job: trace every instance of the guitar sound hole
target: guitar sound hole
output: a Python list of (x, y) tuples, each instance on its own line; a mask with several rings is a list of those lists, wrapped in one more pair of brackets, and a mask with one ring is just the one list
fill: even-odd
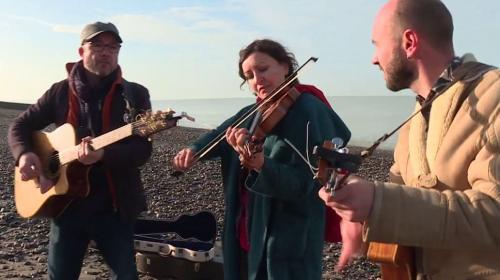
[(58, 172), (60, 167), (60, 163), (57, 150), (51, 156), (49, 161), (48, 164), (48, 169), (50, 177), (53, 178), (58, 176)]

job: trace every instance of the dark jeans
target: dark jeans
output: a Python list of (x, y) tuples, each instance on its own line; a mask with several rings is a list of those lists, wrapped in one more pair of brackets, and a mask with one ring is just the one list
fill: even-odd
[(111, 270), (112, 275), (112, 279), (128, 280), (129, 279), (138, 279), (135, 261), (135, 254), (133, 246), (133, 224), (125, 224), (120, 221), (118, 214), (111, 211), (85, 217), (68, 209), (59, 217), (51, 221), (48, 263), (48, 269), (49, 279), (56, 280), (63, 280), (78, 279), (80, 274), (83, 259), (85, 255), (90, 240), (94, 240), (97, 246)]

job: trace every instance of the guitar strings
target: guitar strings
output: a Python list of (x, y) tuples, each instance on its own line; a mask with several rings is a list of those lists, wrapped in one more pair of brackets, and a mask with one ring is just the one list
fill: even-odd
[[(53, 154), (52, 154), (47, 158), (49, 163), (54, 161), (58, 161), (57, 162), (59, 166), (63, 165), (60, 161), (61, 158), (60, 155), (71, 151), (77, 147), (78, 145), (59, 151), (55, 150)], [(140, 127), (144, 127), (145, 126), (143, 125), (148, 123), (148, 117), (144, 117), (144, 115), (139, 115), (136, 121), (130, 123), (133, 132), (135, 131), (137, 132), (141, 132), (137, 129)], [(154, 117), (152, 121), (155, 121)], [(152, 123), (151, 121), (150, 124)]]
[[(63, 154), (69, 152), (77, 147), (79, 145), (76, 145), (69, 148), (59, 151), (56, 150), (54, 154), (53, 154), (48, 157), (48, 161), (56, 161), (60, 164), (61, 164), (60, 159), (60, 154)], [(140, 123), (145, 121), (141, 119), (137, 120), (137, 121), (130, 123), (133, 131), (137, 129), (139, 127), (144, 125)]]

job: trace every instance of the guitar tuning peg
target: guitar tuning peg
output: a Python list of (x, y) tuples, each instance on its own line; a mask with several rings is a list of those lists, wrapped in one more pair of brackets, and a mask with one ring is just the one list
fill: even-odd
[(185, 111), (181, 112), (181, 116), (189, 120), (190, 121), (194, 122), (195, 120), (196, 119), (190, 116), (185, 112), (183, 112)]
[(167, 108), (164, 112), (168, 114), (172, 115), (176, 112), (171, 108)]

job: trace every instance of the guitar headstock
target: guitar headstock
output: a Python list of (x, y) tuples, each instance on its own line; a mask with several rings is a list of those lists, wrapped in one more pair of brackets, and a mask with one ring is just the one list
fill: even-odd
[(163, 130), (169, 129), (176, 126), (179, 119), (184, 118), (194, 122), (194, 118), (190, 117), (187, 113), (183, 112), (179, 115), (175, 115), (175, 111), (169, 108), (167, 110), (154, 112), (149, 111), (143, 114), (137, 115), (136, 121), (132, 123), (133, 133), (140, 136), (145, 137)]

